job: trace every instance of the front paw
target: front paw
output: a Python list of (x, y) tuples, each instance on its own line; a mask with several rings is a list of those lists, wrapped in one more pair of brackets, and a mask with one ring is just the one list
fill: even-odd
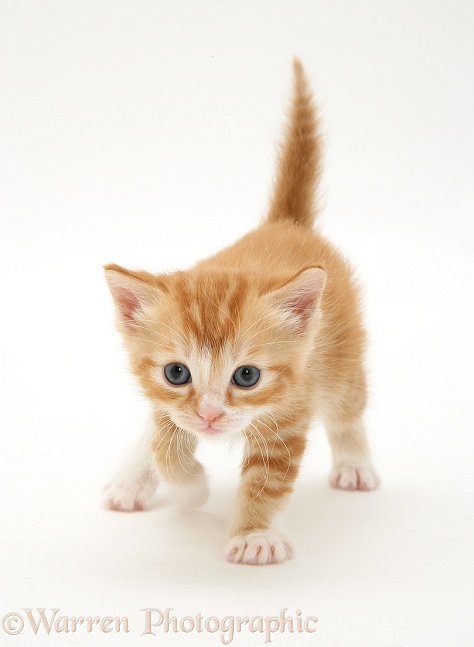
[(375, 489), (379, 485), (380, 481), (379, 477), (376, 472), (374, 467), (370, 464), (363, 465), (347, 464), (333, 468), (330, 477), (330, 485), (333, 487), (348, 490), (362, 490), (366, 491)]
[(142, 511), (148, 509), (151, 503), (151, 499), (156, 489), (156, 482), (152, 475), (148, 475), (137, 481), (136, 479), (123, 477), (118, 475), (108, 484), (104, 488), (102, 497), (104, 507), (111, 510), (127, 512), (136, 511)]
[(258, 531), (242, 536), (237, 535), (231, 538), (227, 544), (225, 550), (227, 561), (234, 563), (238, 563), (254, 565), (259, 565), (274, 564), (282, 562), (293, 557), (293, 548), (289, 538), (285, 537), (274, 531)]

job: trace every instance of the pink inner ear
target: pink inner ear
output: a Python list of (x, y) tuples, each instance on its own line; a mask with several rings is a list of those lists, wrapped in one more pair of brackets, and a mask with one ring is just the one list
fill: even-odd
[(293, 294), (285, 300), (285, 307), (293, 313), (298, 318), (300, 332), (303, 332), (306, 328), (307, 324), (313, 315), (315, 308), (317, 296), (319, 292), (318, 290), (306, 289)]
[(135, 319), (135, 312), (140, 308), (140, 301), (136, 293), (129, 289), (122, 286), (114, 286), (113, 290), (119, 306), (122, 316), (127, 324), (133, 323)]
[(279, 292), (282, 297), (281, 303), (285, 311), (291, 315), (292, 323), (296, 328), (299, 333), (306, 333), (312, 320), (318, 309), (321, 296), (325, 286), (326, 275), (323, 269), (318, 267), (308, 268), (286, 284)]

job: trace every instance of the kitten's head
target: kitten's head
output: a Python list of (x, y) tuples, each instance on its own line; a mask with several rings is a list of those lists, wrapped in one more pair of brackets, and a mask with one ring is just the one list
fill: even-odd
[(249, 277), (238, 271), (217, 270), (194, 270), (161, 276), (126, 270), (114, 264), (105, 267), (107, 280), (116, 306), (118, 327), (123, 336), (130, 357), (132, 369), (155, 409), (167, 416), (179, 427), (200, 436), (212, 436), (242, 432), (257, 418), (265, 418), (289, 407), (301, 385), (309, 377), (306, 373), (309, 355), (314, 345), (321, 296), (325, 282), (325, 272), (319, 267), (310, 267), (293, 276), (264, 278), (256, 276)]

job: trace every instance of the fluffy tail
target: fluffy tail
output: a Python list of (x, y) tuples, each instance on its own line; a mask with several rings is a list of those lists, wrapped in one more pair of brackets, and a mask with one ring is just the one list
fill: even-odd
[(316, 113), (312, 98), (301, 62), (295, 58), (293, 65), (294, 75), (293, 98), (285, 134), (278, 161), (276, 179), (267, 220), (271, 222), (290, 220), (307, 229), (312, 227), (316, 215), (315, 202), (315, 194), (320, 174), (320, 139), (318, 133), (318, 125)]

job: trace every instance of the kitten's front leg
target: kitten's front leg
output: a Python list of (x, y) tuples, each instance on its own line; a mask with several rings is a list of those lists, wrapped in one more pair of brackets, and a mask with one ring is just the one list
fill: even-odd
[(149, 509), (151, 499), (156, 489), (158, 482), (156, 470), (153, 464), (151, 442), (155, 433), (154, 421), (150, 421), (143, 436), (138, 440), (128, 453), (125, 459), (103, 491), (103, 504), (108, 509), (126, 512)]
[(306, 428), (296, 431), (294, 425), (291, 433), (285, 432), (282, 427), (272, 422), (268, 425), (261, 423), (254, 424), (246, 433), (247, 443), (247, 454), (242, 467), (242, 481), (237, 495), (235, 519), (232, 526), (231, 537), (225, 548), (227, 558), (229, 562), (262, 565), (281, 562), (292, 557), (293, 551), (291, 540), (285, 532), (275, 527), (275, 519), (282, 510), (293, 488), (305, 447), (306, 441), (305, 436)]

